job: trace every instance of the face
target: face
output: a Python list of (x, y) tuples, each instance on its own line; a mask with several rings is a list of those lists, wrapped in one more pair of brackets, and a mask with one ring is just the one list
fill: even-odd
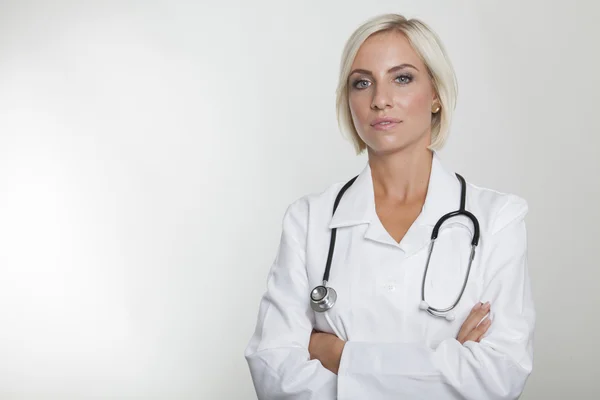
[[(413, 146), (429, 146), (431, 142), (432, 105), (439, 104), (426, 67), (403, 34), (397, 31), (386, 31), (372, 35), (361, 46), (353, 62), (348, 82), (349, 104), (354, 125), (361, 139), (366, 143), (369, 152), (378, 154), (394, 152)], [(391, 119), (389, 123), (376, 123), (383, 118)]]

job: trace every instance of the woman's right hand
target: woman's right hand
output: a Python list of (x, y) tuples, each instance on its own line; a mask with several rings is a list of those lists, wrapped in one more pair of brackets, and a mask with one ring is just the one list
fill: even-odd
[(484, 303), (477, 303), (473, 308), (463, 324), (458, 334), (457, 339), (461, 344), (470, 340), (475, 342), (479, 342), (488, 329), (491, 324), (491, 320), (488, 318), (484, 321), (480, 323), (480, 322), (488, 313), (490, 309), (490, 302)]

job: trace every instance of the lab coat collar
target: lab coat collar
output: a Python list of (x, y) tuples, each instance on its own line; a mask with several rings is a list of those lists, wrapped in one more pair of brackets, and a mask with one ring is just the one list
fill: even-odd
[[(431, 232), (437, 221), (445, 214), (459, 209), (461, 189), (460, 183), (455, 174), (444, 167), (437, 152), (433, 150), (432, 165), (427, 194), (421, 213), (400, 242), (398, 244), (385, 229), (376, 213), (373, 184), (370, 166), (368, 160), (362, 171), (357, 177), (355, 181), (345, 192), (329, 224), (329, 229), (365, 224), (370, 224), (365, 233), (365, 238), (399, 247), (406, 252), (411, 253), (418, 250), (429, 243)], [(471, 227), (466, 227), (471, 231)]]

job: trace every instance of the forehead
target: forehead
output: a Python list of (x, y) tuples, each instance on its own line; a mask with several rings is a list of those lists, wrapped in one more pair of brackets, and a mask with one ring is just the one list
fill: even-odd
[(420, 71), (424, 70), (424, 64), (403, 33), (394, 30), (375, 33), (370, 36), (361, 45), (352, 65), (352, 69), (359, 68), (375, 71), (380, 70), (386, 70), (394, 66), (406, 63), (414, 64)]

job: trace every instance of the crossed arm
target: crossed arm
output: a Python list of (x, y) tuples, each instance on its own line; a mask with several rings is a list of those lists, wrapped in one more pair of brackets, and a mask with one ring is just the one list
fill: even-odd
[[(311, 334), (308, 350), (310, 355), (311, 360), (319, 360), (324, 367), (333, 373), (337, 375), (345, 343), (345, 341), (330, 333), (313, 330)], [(484, 319), (491, 309), (491, 305), (488, 301), (487, 303), (477, 303), (472, 309), (469, 315), (461, 327), (456, 339), (462, 344), (467, 341), (471, 341), (479, 343), (481, 339), (491, 325), (491, 318)]]

